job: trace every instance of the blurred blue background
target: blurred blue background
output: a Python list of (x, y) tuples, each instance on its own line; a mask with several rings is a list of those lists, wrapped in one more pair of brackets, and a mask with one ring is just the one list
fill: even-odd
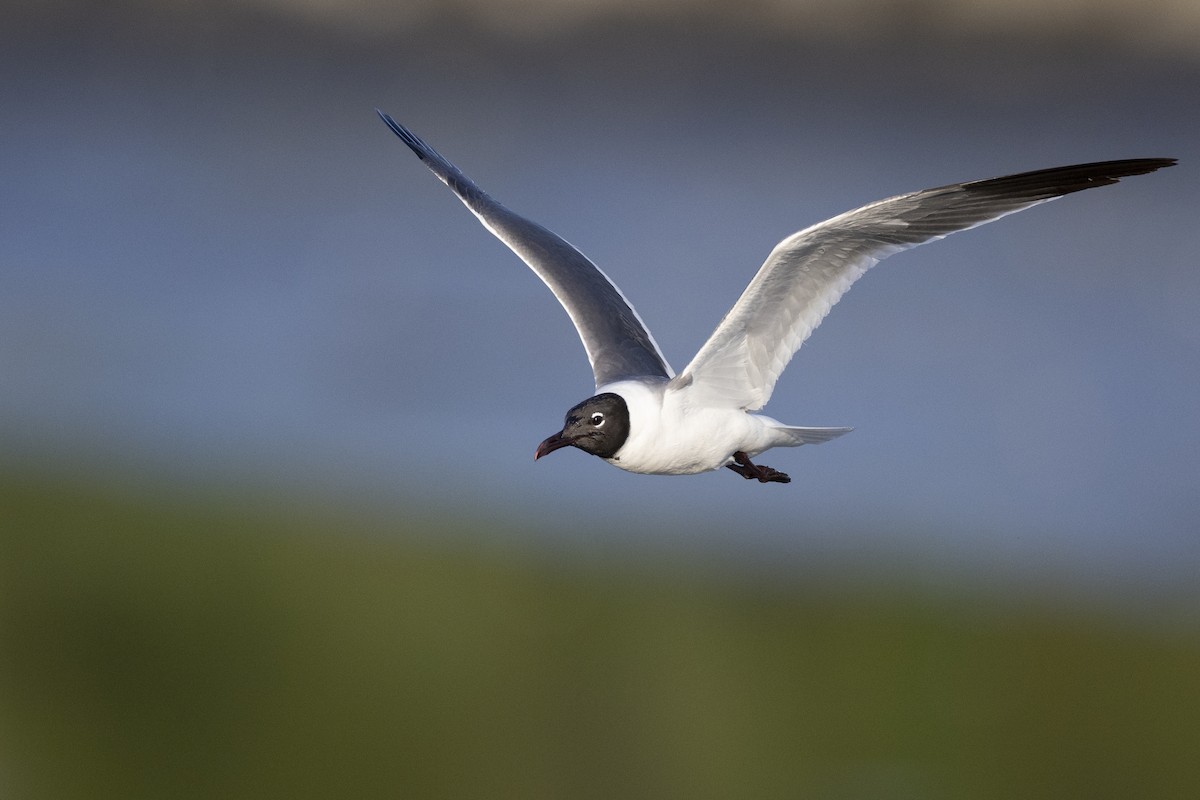
[[(8, 482), (71, 507), (102, 509), (112, 481), (142, 498), (195, 493), (206, 508), (247, 493), (265, 505), (380, 515), (367, 539), (515, 546), (529, 559), (709, 560), (752, 585), (826, 580), (855, 594), (879, 579), (1046, 605), (1049, 614), (1082, 605), (1143, 630), (1163, 623), (1195, 633), (1200, 567), (1200, 283), (1195, 164), (1200, 163), (1200, 8), (1177, 3), (1033, 4), (939, 0), (924, 3), (532, 2), (95, 2), (6, 3), (0, 53), (4, 122), (0, 129), (0, 443)], [(686, 364), (780, 238), (864, 202), (914, 189), (1062, 164), (1127, 157), (1179, 157), (1180, 166), (1050, 204), (887, 260), (849, 293), (791, 363), (766, 412), (793, 425), (855, 425), (855, 433), (826, 446), (779, 452), (768, 463), (793, 475), (790, 486), (754, 486), (725, 471), (691, 478), (631, 476), (573, 450), (533, 463), (532, 450), (592, 388), (590, 370), (569, 320), (534, 276), (476, 222), (375, 117), (376, 105), (411, 127), (504, 203), (561, 234), (599, 263), (633, 301), (676, 369)], [(9, 536), (94, 532), (94, 523), (23, 514), (15, 498), (7, 509)], [(912, 795), (938, 796), (917, 778)], [(254, 515), (230, 526), (257, 531)]]

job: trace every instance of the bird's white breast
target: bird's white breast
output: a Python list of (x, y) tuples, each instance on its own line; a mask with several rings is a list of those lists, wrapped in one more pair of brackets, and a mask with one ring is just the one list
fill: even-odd
[(688, 389), (668, 389), (666, 381), (622, 381), (597, 388), (597, 393), (612, 392), (620, 395), (626, 402), (630, 416), (629, 435), (621, 449), (607, 461), (629, 472), (655, 474), (693, 474), (717, 469), (730, 462), (732, 453), (739, 450), (754, 456), (774, 444), (768, 419), (739, 409), (715, 408), (691, 402)]

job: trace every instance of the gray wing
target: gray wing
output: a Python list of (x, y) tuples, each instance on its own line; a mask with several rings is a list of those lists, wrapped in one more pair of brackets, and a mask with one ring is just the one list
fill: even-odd
[(544, 281), (567, 312), (576, 328), (590, 360), (597, 387), (622, 379), (642, 377), (671, 378), (674, 374), (642, 320), (614, 283), (581, 252), (553, 232), (514, 213), (490, 197), (456, 167), (406, 128), (376, 109), (381, 118), (459, 198), (480, 220), (486, 228), (509, 247)]
[(689, 387), (699, 401), (714, 405), (758, 410), (766, 404), (778, 379), (789, 360), (845, 292), (872, 266), (890, 255), (1070, 193), (1117, 182), (1122, 177), (1147, 173), (1175, 163), (1174, 159), (1136, 159), (1060, 167), (980, 181), (944, 186), (886, 199), (843, 214), (792, 235), (776, 246), (745, 291), (692, 361), (671, 384), (675, 388)]

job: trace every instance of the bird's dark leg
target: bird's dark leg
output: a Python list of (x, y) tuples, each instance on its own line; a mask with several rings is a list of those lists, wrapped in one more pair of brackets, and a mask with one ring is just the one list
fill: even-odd
[(774, 482), (789, 483), (791, 479), (787, 474), (763, 465), (756, 465), (751, 462), (749, 456), (744, 452), (738, 451), (733, 454), (734, 463), (725, 466), (747, 479), (756, 479), (761, 483)]

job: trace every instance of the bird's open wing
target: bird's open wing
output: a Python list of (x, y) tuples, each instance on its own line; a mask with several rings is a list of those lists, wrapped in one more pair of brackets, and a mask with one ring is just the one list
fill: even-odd
[(608, 277), (576, 248), (549, 230), (514, 213), (490, 197), (456, 167), (406, 128), (382, 112), (378, 112), (383, 120), (481, 221), (486, 228), (516, 253), (546, 284), (568, 313), (578, 332), (592, 366), (597, 387), (626, 378), (648, 377), (671, 378), (674, 374), (648, 330), (632, 306)]
[(775, 247), (753, 280), (688, 366), (673, 380), (672, 387), (692, 386), (693, 397), (708, 404), (756, 410), (765, 406), (779, 377), (793, 355), (852, 284), (881, 259), (960, 230), (971, 228), (1066, 194), (1114, 183), (1122, 177), (1148, 173), (1175, 163), (1175, 159), (1137, 159), (1059, 167), (986, 180), (944, 186), (882, 200), (835, 217), (790, 236)]

